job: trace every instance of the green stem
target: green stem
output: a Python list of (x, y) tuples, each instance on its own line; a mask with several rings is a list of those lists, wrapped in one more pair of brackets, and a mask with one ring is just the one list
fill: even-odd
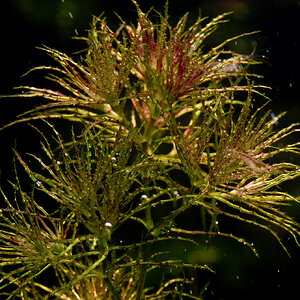
[[(140, 277), (137, 290), (136, 300), (138, 300), (142, 299), (143, 295), (144, 286), (147, 270), (147, 264), (143, 265), (141, 267)], [(147, 207), (146, 210), (146, 222), (148, 230), (148, 233), (150, 233), (153, 227), (153, 221), (151, 215), (151, 207)], [(150, 245), (146, 243), (143, 261), (146, 262), (149, 260), (150, 254)]]
[(153, 223), (151, 215), (151, 207), (147, 207), (146, 210), (146, 222), (149, 233), (151, 231), (153, 227)]
[(113, 299), (116, 300), (122, 300), (120, 296), (113, 285), (108, 277), (105, 277), (104, 280), (107, 285), (107, 286), (111, 292), (113, 296)]
[[(140, 277), (137, 290), (136, 300), (140, 300), (143, 298), (143, 294), (144, 286), (147, 270), (147, 264), (141, 266), (141, 268)], [(146, 246), (145, 253), (143, 259), (144, 262), (148, 261), (150, 256), (150, 246), (148, 243)]]

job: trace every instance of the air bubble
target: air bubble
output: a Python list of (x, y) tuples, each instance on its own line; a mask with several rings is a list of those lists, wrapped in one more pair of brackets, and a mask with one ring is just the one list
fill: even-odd
[(147, 195), (143, 194), (141, 197), (141, 200), (144, 201), (148, 199)]
[(56, 163), (58, 165), (62, 164), (61, 163), (61, 162), (57, 160)]
[(176, 190), (172, 193), (174, 193), (175, 197), (179, 197), (180, 195), (178, 191)]
[(111, 228), (112, 226), (113, 225), (109, 222), (106, 222), (104, 225), (106, 226), (104, 227)]

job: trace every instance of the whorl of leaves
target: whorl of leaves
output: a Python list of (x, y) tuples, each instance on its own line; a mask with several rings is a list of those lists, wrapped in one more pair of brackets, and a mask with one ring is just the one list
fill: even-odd
[[(185, 286), (190, 283), (184, 276), (184, 269), (190, 267), (213, 271), (208, 265), (197, 265), (171, 257), (163, 259), (165, 253), (154, 250), (153, 246), (165, 241), (175, 240), (179, 242), (196, 244), (196, 235), (222, 236), (233, 239), (247, 246), (257, 255), (255, 248), (246, 240), (230, 233), (223, 232), (216, 224), (218, 217), (222, 215), (255, 225), (272, 233), (287, 252), (278, 234), (278, 227), (289, 233), (299, 245), (299, 224), (284, 212), (283, 208), (300, 200), (278, 189), (280, 183), (299, 177), (299, 166), (290, 162), (271, 163), (281, 152), (300, 155), (299, 142), (282, 146), (286, 137), (299, 131), (297, 123), (278, 131), (274, 130), (274, 120), (269, 119), (270, 111), (264, 112), (265, 105), (255, 110), (252, 106), (252, 94), (262, 95), (260, 91), (264, 87), (253, 83), (257, 75), (250, 73), (248, 67), (257, 63), (251, 57), (224, 50), (229, 43), (248, 34), (229, 39), (205, 53), (203, 47), (206, 38), (214, 32), (228, 14), (224, 14), (203, 25), (205, 19), (199, 18), (191, 27), (186, 28), (188, 14), (184, 15), (174, 27), (169, 24), (167, 7), (158, 24), (151, 23), (148, 13), (143, 13), (136, 2), (132, 1), (136, 6), (138, 15), (137, 25), (128, 24), (122, 20), (122, 26), (114, 33), (104, 19), (95, 17), (87, 38), (83, 38), (88, 44), (87, 55), (78, 62), (65, 54), (51, 48), (42, 48), (58, 63), (58, 67), (38, 67), (32, 70), (46, 71), (49, 79), (58, 85), (58, 91), (27, 86), (20, 87), (23, 92), (16, 97), (45, 99), (45, 103), (20, 116), (13, 124), (41, 119), (51, 128), (52, 138), (36, 127), (42, 138), (42, 155), (29, 154), (29, 158), (36, 162), (33, 167), (16, 151), (16, 158), (33, 182), (31, 192), (24, 189), (17, 175), (13, 188), (15, 192), (15, 199), (8, 199), (2, 191), (7, 206), (1, 210), (0, 231), (0, 257), (1, 289), (7, 298), (36, 299), (37, 294), (45, 299), (54, 296), (60, 299), (162, 299), (170, 295), (200, 299), (186, 293)], [(190, 230), (176, 225), (182, 214), (192, 207), (202, 208), (211, 219), (210, 230)], [(183, 272), (178, 277), (166, 279), (157, 289), (145, 286), (145, 279), (150, 270), (176, 267)], [(70, 140), (65, 140), (50, 121), (51, 117), (81, 124), (82, 132), (72, 131)], [(39, 275), (48, 271), (54, 273), (55, 281), (51, 286), (39, 281)], [(128, 237), (128, 229), (133, 223), (135, 227), (134, 237)], [(12, 293), (6, 291), (12, 284), (15, 288)], [(123, 234), (127, 237), (124, 241), (119, 236)], [(158, 207), (161, 211), (157, 218)]]

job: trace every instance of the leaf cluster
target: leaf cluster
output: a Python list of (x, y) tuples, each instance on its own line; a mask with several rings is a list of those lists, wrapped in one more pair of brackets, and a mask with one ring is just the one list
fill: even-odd
[[(16, 174), (16, 183), (12, 183), (15, 193), (13, 199), (8, 199), (1, 190), (7, 207), (1, 210), (0, 223), (0, 256), (1, 290), (9, 299), (15, 296), (24, 299), (50, 298), (67, 299), (150, 299), (183, 298), (200, 299), (200, 295), (189, 295), (186, 288), (190, 282), (185, 276), (185, 270), (191, 267), (209, 271), (214, 271), (207, 265), (195, 265), (186, 260), (178, 260), (170, 254), (168, 259), (161, 259), (160, 244), (175, 241), (197, 245), (198, 235), (221, 236), (233, 239), (247, 246), (257, 255), (255, 248), (245, 239), (223, 231), (216, 224), (220, 215), (265, 229), (275, 237), (286, 251), (278, 232), (279, 228), (291, 234), (299, 246), (299, 224), (284, 212), (284, 207), (299, 202), (299, 198), (279, 190), (280, 183), (299, 177), (299, 165), (289, 162), (270, 163), (282, 153), (300, 155), (299, 142), (281, 146), (287, 136), (299, 132), (298, 123), (277, 131), (264, 106), (253, 110), (253, 94), (262, 96), (261, 89), (267, 88), (253, 83), (258, 76), (249, 71), (256, 62), (251, 57), (226, 50), (229, 43), (248, 34), (244, 34), (227, 40), (204, 53), (205, 39), (214, 32), (228, 14), (224, 14), (203, 25), (205, 19), (199, 18), (191, 27), (186, 28), (188, 14), (184, 15), (174, 27), (169, 24), (167, 6), (164, 14), (159, 14), (160, 21), (157, 25), (149, 19), (150, 11), (144, 14), (136, 2), (132, 1), (137, 6), (137, 25), (127, 23), (121, 19), (122, 25), (116, 32), (112, 31), (102, 17), (95, 17), (87, 38), (82, 38), (88, 45), (85, 57), (78, 61), (54, 49), (42, 48), (58, 63), (58, 67), (38, 67), (32, 70), (46, 71), (48, 78), (58, 85), (58, 91), (27, 86), (19, 87), (24, 91), (16, 97), (44, 99), (45, 103), (22, 115), (12, 124), (42, 119), (51, 130), (51, 138), (35, 126), (41, 137), (42, 155), (28, 154), (36, 163), (35, 168), (16, 151), (16, 158), (32, 182), (32, 190), (25, 190)], [(180, 227), (178, 222), (189, 209), (200, 206), (204, 215), (211, 221), (210, 229), (196, 230)], [(156, 270), (166, 270), (172, 267), (180, 270), (178, 277), (167, 278), (163, 276), (157, 288), (145, 285), (147, 276)], [(59, 118), (69, 124), (80, 123), (80, 133), (66, 126), (71, 133), (71, 139), (64, 139), (50, 120)], [(39, 279), (46, 272), (54, 275), (54, 282), (50, 284)], [(15, 288), (13, 294), (6, 291), (11, 285)]]

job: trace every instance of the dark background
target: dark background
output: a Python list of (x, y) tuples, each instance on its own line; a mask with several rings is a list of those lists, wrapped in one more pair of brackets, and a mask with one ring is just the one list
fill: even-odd
[[(173, 23), (186, 12), (190, 12), (191, 21), (196, 18), (200, 8), (202, 16), (214, 17), (223, 12), (235, 11), (230, 17), (231, 21), (223, 26), (209, 41), (212, 46), (228, 37), (242, 33), (257, 30), (262, 32), (237, 43), (235, 50), (249, 55), (253, 49), (253, 41), (257, 42), (256, 57), (266, 62), (258, 70), (264, 76), (263, 83), (273, 88), (268, 94), (273, 100), (269, 106), (275, 114), (288, 110), (286, 117), (280, 121), (279, 127), (300, 121), (299, 110), (298, 76), (299, 70), (299, 15), (300, 1), (284, 0), (273, 1), (247, 0), (188, 0), (182, 1), (170, 0), (169, 11)], [(1, 70), (0, 95), (16, 93), (13, 88), (20, 85), (30, 84), (34, 86), (45, 87), (45, 80), (38, 74), (20, 78), (20, 76), (35, 66), (52, 64), (51, 60), (36, 47), (46, 45), (71, 55), (85, 46), (82, 42), (72, 39), (76, 30), (80, 36), (85, 36), (91, 22), (91, 15), (99, 15), (104, 11), (110, 25), (116, 29), (119, 22), (114, 10), (125, 20), (134, 21), (136, 15), (134, 6), (127, 0), (113, 0), (109, 1), (93, 0), (11, 0), (1, 2), (1, 39), (0, 58)], [(211, 247), (202, 249), (202, 255), (194, 249), (190, 254), (191, 258), (199, 254), (197, 260), (209, 261), (216, 271), (215, 275), (197, 276), (197, 283), (200, 289), (206, 284), (208, 276), (211, 281), (204, 296), (208, 299), (296, 299), (299, 294), (300, 277), (299, 272), (300, 264), (299, 257), (300, 251), (288, 237), (282, 237), (291, 251), (292, 258), (288, 257), (276, 241), (267, 233), (255, 228), (220, 219), (220, 227), (229, 232), (234, 229), (236, 233), (253, 240), (261, 256), (258, 260), (248, 249), (234, 242), (221, 239), (209, 242)], [(1, 153), (0, 158), (0, 182), (2, 187), (7, 187), (7, 180), (13, 178), (12, 149), (15, 145), (20, 152), (35, 152), (40, 147), (35, 131), (26, 125), (17, 125), (0, 132)], [(6, 98), (0, 100), (0, 127), (14, 120), (17, 115), (36, 105), (33, 100)], [(147, 1), (140, 1), (143, 11), (148, 10), (152, 5), (161, 12), (166, 1), (156, 0), (151, 2)], [(300, 195), (299, 180), (291, 184), (287, 184), (283, 187), (295, 195)], [(291, 207), (289, 212), (300, 220), (299, 207)], [(193, 215), (193, 220), (197, 222), (197, 215)]]

